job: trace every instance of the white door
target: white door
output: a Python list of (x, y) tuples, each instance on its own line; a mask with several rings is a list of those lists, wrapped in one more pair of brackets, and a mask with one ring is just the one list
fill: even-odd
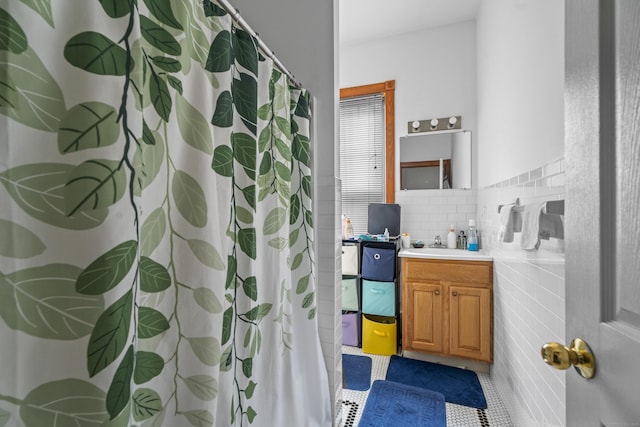
[(596, 373), (594, 379), (586, 380), (571, 369), (567, 374), (567, 426), (640, 426), (640, 0), (566, 0), (566, 75), (565, 98), (567, 183), (566, 188), (566, 257), (567, 343), (577, 337), (584, 339), (592, 348), (596, 361)]

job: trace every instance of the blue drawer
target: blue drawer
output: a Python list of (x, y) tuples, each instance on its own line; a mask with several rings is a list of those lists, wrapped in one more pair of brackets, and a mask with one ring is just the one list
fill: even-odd
[(396, 253), (395, 248), (382, 248), (366, 246), (363, 248), (362, 263), (362, 278), (366, 279), (386, 282), (394, 280), (395, 276), (396, 258)]
[(362, 312), (364, 313), (382, 316), (395, 316), (396, 298), (396, 286), (395, 282), (382, 282), (363, 280), (362, 283), (362, 301), (363, 305)]

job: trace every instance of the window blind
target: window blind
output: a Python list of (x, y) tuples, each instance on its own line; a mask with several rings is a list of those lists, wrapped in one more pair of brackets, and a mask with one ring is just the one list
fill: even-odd
[(340, 174), (342, 182), (342, 213), (351, 220), (356, 237), (367, 232), (368, 204), (373, 203), (384, 203), (385, 195), (385, 126), (384, 97), (380, 94), (362, 97), (345, 99), (340, 101), (339, 115), (340, 119)]

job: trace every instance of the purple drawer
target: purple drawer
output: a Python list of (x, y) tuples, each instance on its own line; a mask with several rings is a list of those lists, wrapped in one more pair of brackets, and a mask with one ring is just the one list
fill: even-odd
[(346, 345), (358, 347), (360, 344), (359, 340), (360, 330), (360, 314), (357, 312), (343, 312), (342, 317), (342, 343)]

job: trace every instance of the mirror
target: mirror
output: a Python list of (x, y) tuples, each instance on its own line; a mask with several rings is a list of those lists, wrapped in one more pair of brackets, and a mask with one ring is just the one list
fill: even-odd
[(471, 189), (471, 132), (463, 130), (415, 134), (411, 134), (400, 138), (400, 190), (429, 189)]

